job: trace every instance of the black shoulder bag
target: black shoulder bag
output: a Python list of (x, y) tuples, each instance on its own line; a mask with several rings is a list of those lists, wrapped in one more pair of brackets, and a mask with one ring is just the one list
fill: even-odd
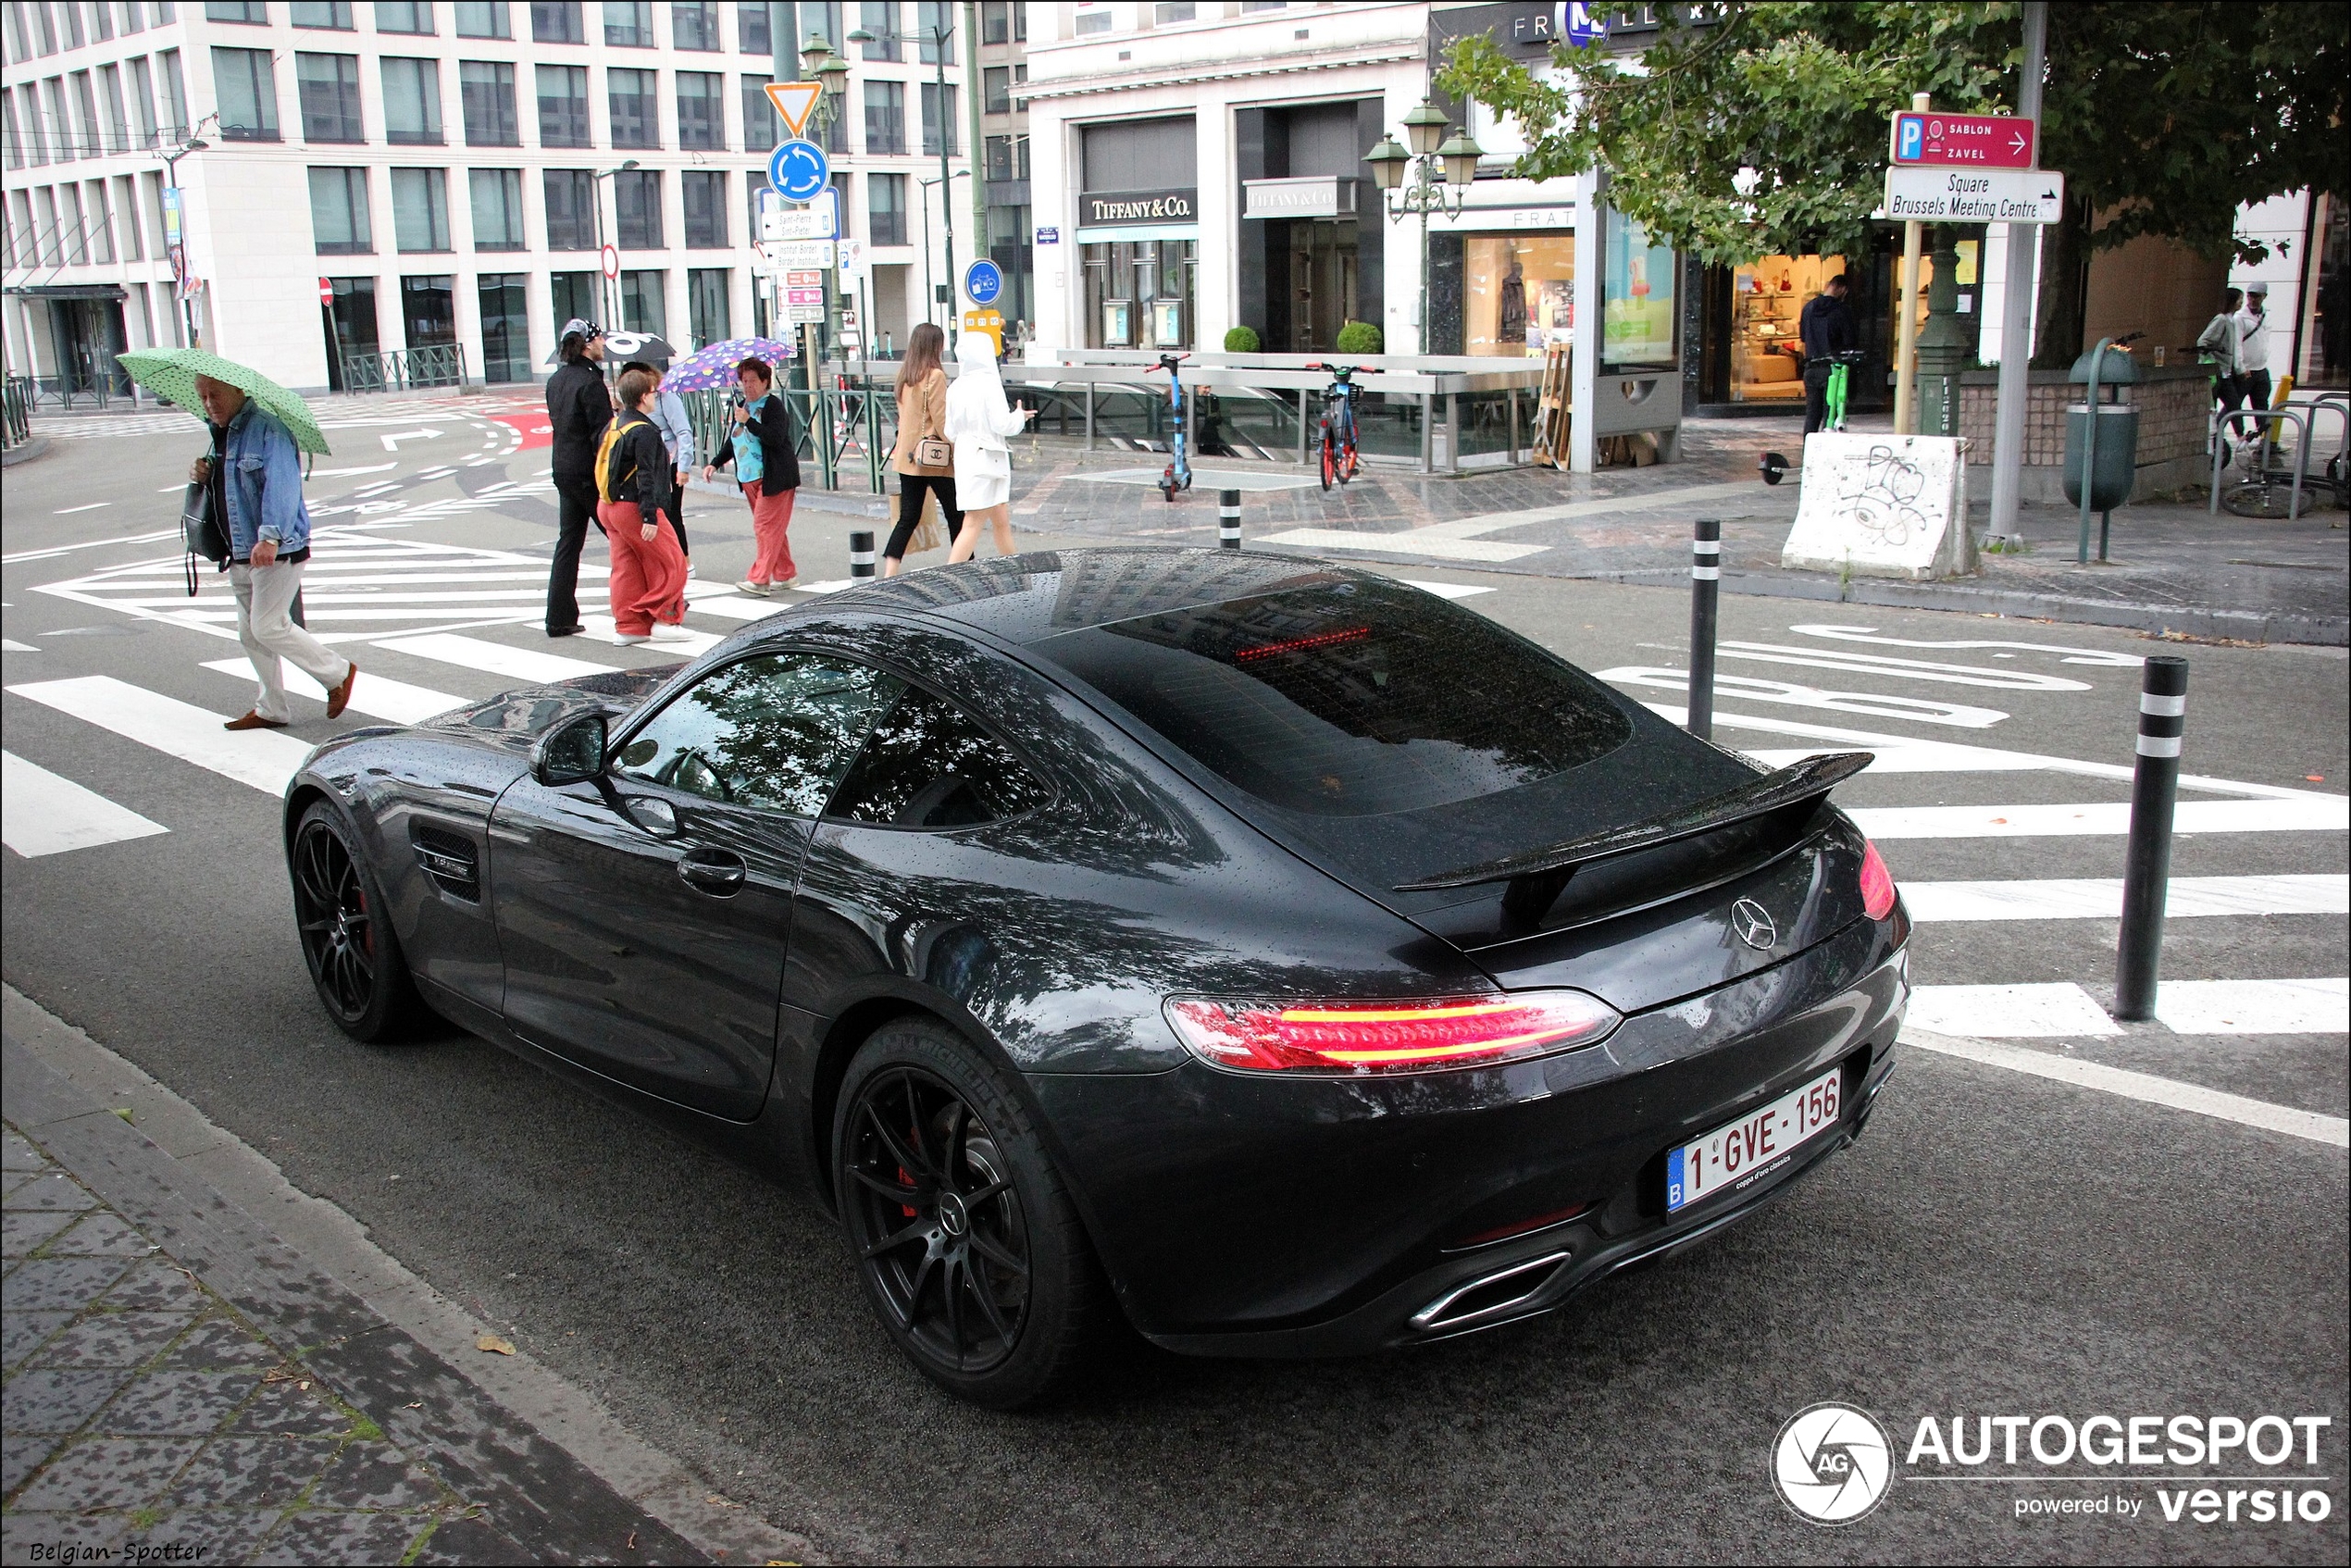
[[(216, 516), (210, 482), (191, 482), (184, 492), (180, 520), (186, 554), (183, 562), (188, 596), (193, 597), (198, 591), (197, 558), (201, 556), (224, 571), (233, 555), (225, 519)], [(209, 454), (208, 461), (216, 467), (223, 460), (218, 453)]]

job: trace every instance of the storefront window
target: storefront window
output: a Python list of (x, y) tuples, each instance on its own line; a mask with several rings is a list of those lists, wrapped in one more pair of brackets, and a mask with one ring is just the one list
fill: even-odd
[(1671, 247), (1654, 243), (1640, 222), (1611, 213), (1608, 226), (1608, 257), (1603, 278), (1602, 362), (1616, 367), (1653, 367), (1671, 368), (1678, 367), (1676, 295), (1677, 258)]
[(1197, 241), (1162, 240), (1086, 244), (1079, 246), (1084, 280), (1088, 348), (1187, 349), (1191, 347), (1197, 270)]
[(1843, 255), (1772, 255), (1733, 270), (1731, 401), (1802, 401), (1803, 352), (1797, 333), (1800, 310), (1820, 292), (1827, 280), (1847, 270)]
[(1570, 342), (1574, 269), (1574, 236), (1571, 233), (1528, 234), (1469, 235), (1464, 239), (1465, 352), (1472, 355), (1517, 357), (1540, 355), (1547, 344)]

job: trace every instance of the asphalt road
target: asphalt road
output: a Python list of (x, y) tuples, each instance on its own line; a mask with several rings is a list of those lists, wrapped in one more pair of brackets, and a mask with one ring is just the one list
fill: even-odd
[[(901, 1364), (871, 1321), (837, 1235), (797, 1193), (459, 1035), (391, 1051), (353, 1046), (317, 1011), (293, 939), (269, 795), (25, 694), (22, 687), (97, 675), (227, 716), (248, 691), (205, 664), (237, 656), (235, 643), (89, 578), (168, 553), (171, 543), (92, 543), (170, 528), (176, 478), (199, 442), (163, 417), (130, 435), (68, 438), (6, 480), (6, 749), (168, 830), (5, 864), (6, 978), (150, 1071), (368, 1227), (379, 1245), (602, 1399), (644, 1437), (838, 1557), (900, 1560), (2343, 1560), (2346, 1554), (2346, 1155), (2340, 1145), (1922, 1049), (1910, 1049), (1861, 1142), (1712, 1245), (1598, 1288), (1553, 1317), (1404, 1356), (1326, 1363), (1204, 1363), (1134, 1348), (1065, 1407), (1010, 1417), (957, 1406)], [(2021, 753), (2024, 764), (1936, 752), (1940, 771), (1872, 772), (1839, 793), (1863, 811), (2118, 803), (2128, 785), (2046, 763), (2128, 763), (2138, 670), (2071, 659), (2160, 650), (2102, 629), (1733, 598), (1723, 604), (1724, 674), (1783, 684), (1723, 697), (1725, 744), (1791, 751), (1844, 743), (1789, 726)], [(1857, 1404), (1884, 1423), (1902, 1461), (1922, 1417), (2326, 1415), (2315, 1464), (2141, 1468), (1990, 1464), (1954, 1481), (1908, 1463), (1866, 1520), (1832, 1532), (1796, 1516), (1769, 1478), (1773, 1437), (1792, 1413), (1821, 1400)], [(320, 561), (362, 537), (542, 555), (553, 520), (525, 417), (501, 427), (472, 407), (337, 430), (335, 467), (394, 467), (313, 479), (324, 525)], [(2341, 651), (2194, 647), (2186, 770), (2231, 784), (2341, 801), (2351, 697)], [(2010, 1030), (2000, 1044), (2339, 1118), (2350, 1108), (2342, 1025), (2248, 1033), (2143, 1024), (2098, 1034), (2019, 1033), (2048, 993), (1941, 996), (1949, 1015)], [(1468, 603), (1599, 671), (1674, 670), (1686, 660), (1681, 593), (1429, 568), (1397, 575), (1482, 591)], [(2113, 920), (1922, 918), (1913, 953), (1921, 985), (2075, 987), (2094, 1005), (2111, 1001)], [(2330, 911), (2173, 919), (2167, 980), (2343, 982), (2347, 919)], [(1879, 838), (1906, 887), (2119, 877), (2122, 840), (2110, 835), (2005, 836)], [(2346, 834), (2321, 829), (2204, 832), (2179, 841), (2175, 875), (2218, 878), (2258, 905), (2280, 877), (2342, 877)], [(332, 620), (370, 674), (467, 697), (513, 682), (376, 644), (452, 616), (528, 615), (522, 604), (383, 598), (375, 621)], [(2163, 1519), (2186, 1474), (2315, 1476), (2328, 1516), (2286, 1525)], [(710, 496), (689, 514), (704, 580), (749, 561), (742, 508)], [(636, 650), (477, 623), (457, 636), (616, 666), (652, 662)], [(847, 517), (805, 510), (793, 536), (808, 579), (845, 575)], [(2141, 1512), (2017, 1516), (2037, 1498), (2136, 1500)], [(1658, 675), (1617, 675), (1647, 701), (1681, 701)], [(2279, 994), (2255, 990), (2246, 1018), (2278, 1017)], [(1956, 678), (1852, 657), (1959, 666)], [(2278, 805), (2224, 788), (2183, 800)], [(313, 702), (296, 734), (331, 733)]]

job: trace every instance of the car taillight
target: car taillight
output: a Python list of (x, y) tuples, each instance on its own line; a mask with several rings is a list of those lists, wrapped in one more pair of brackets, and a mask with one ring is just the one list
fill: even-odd
[(1622, 1016), (1600, 999), (1572, 989), (1517, 994), (1388, 1001), (1337, 1001), (1293, 1003), (1224, 998), (1170, 998), (1164, 1014), (1187, 1046), (1205, 1062), (1243, 1070), (1374, 1074), (1415, 1072), (1495, 1064), (1596, 1042), (1612, 1030)]
[(1865, 840), (1865, 852), (1860, 875), (1860, 881), (1866, 915), (1874, 920), (1884, 920), (1893, 912), (1897, 899), (1896, 885), (1889, 870), (1874, 845)]

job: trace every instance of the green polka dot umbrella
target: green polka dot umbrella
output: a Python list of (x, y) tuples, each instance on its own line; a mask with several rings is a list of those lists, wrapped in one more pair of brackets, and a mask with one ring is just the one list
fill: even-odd
[(330, 448), (315, 417), (302, 398), (255, 369), (198, 349), (179, 348), (132, 351), (116, 357), (136, 382), (203, 420), (205, 416), (195, 387), (196, 377), (203, 376), (237, 387), (286, 427), (303, 452), (328, 455)]

